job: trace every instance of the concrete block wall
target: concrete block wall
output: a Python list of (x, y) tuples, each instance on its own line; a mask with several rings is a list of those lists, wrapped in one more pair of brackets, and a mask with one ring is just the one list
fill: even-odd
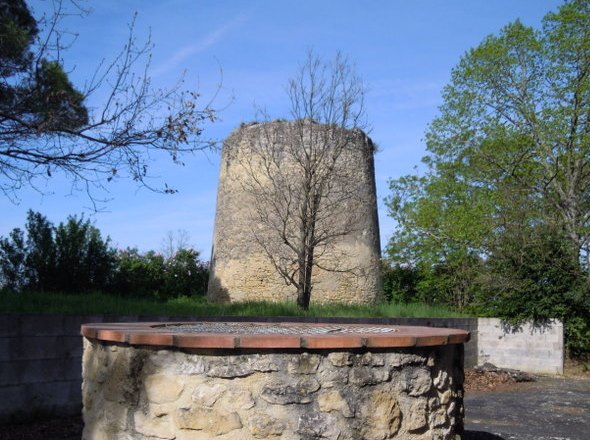
[(0, 316), (0, 418), (24, 416), (40, 412), (45, 413), (62, 413), (69, 414), (79, 410), (81, 375), (80, 369), (82, 350), (80, 338), (76, 333), (71, 331), (80, 321), (74, 317), (46, 315), (24, 315), (9, 314)]
[[(226, 317), (140, 316), (83, 315), (79, 316), (30, 314), (0, 314), (0, 422), (20, 416), (26, 417), (39, 412), (64, 416), (81, 413), (81, 389), (82, 339), (79, 334), (81, 324), (95, 322), (172, 321), (192, 321), (196, 320), (223, 321)], [(542, 372), (562, 374), (563, 370), (563, 328), (560, 323), (555, 323), (555, 329), (541, 334), (539, 330), (526, 327), (519, 333), (503, 333), (498, 320), (466, 318), (325, 318), (268, 317), (255, 320), (301, 322), (340, 322), (443, 327), (464, 329), (471, 332), (471, 339), (465, 346), (465, 367), (471, 367), (487, 361), (499, 366), (537, 372), (534, 368), (536, 364), (553, 365), (552, 369)], [(239, 317), (232, 320), (253, 320), (249, 317)], [(525, 347), (529, 347), (529, 351), (523, 351)]]
[(480, 318), (478, 325), (478, 364), (489, 362), (499, 367), (516, 369), (532, 373), (545, 374), (563, 374), (564, 358), (564, 342), (563, 323), (555, 321), (543, 326), (537, 326), (527, 323), (515, 328), (504, 325), (500, 319), (492, 318)]

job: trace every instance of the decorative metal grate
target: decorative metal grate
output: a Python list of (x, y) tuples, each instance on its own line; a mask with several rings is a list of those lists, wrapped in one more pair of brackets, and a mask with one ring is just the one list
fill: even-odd
[(347, 325), (320, 325), (282, 324), (269, 323), (269, 324), (229, 322), (200, 322), (192, 324), (164, 324), (152, 326), (155, 328), (166, 328), (177, 332), (200, 333), (235, 334), (264, 334), (291, 335), (312, 334), (316, 335), (327, 334), (345, 334), (392, 333), (397, 331), (397, 329), (389, 327), (359, 326)]

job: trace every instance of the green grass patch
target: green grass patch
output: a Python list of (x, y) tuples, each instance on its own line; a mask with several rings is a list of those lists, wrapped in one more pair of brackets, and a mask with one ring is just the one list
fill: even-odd
[(459, 317), (467, 315), (450, 309), (422, 304), (390, 304), (386, 303), (371, 305), (350, 305), (338, 304), (312, 305), (308, 311), (302, 311), (292, 302), (273, 303), (269, 302), (254, 302), (214, 304), (208, 302), (202, 297), (180, 297), (163, 302), (149, 299), (127, 297), (97, 293), (90, 293), (77, 295), (31, 292), (16, 293), (2, 292), (0, 296), (0, 313), (36, 313), (59, 314), (100, 314), (123, 315), (173, 315), (196, 316), (297, 316), (320, 317)]

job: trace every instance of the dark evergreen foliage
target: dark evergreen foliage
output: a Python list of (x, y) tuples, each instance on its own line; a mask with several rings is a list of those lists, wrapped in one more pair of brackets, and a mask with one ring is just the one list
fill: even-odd
[(179, 248), (167, 258), (153, 251), (142, 254), (133, 249), (117, 251), (111, 246), (110, 238), (103, 238), (99, 229), (84, 217), (70, 216), (56, 227), (42, 214), (29, 210), (24, 231), (17, 228), (13, 229), (8, 237), (0, 237), (0, 290), (17, 291), (57, 292), (72, 294), (80, 294), (88, 292), (103, 292), (129, 296), (140, 296), (162, 299), (205, 294), (208, 278), (208, 265), (199, 260), (199, 252), (189, 248)]

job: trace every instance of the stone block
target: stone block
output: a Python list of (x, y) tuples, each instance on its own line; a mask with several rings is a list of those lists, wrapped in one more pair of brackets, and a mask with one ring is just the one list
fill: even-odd
[(321, 412), (337, 412), (341, 413), (343, 417), (349, 418), (354, 416), (354, 413), (351, 409), (350, 405), (339, 390), (332, 390), (334, 391), (323, 392), (318, 395), (318, 407)]
[(177, 379), (171, 376), (158, 374), (159, 375), (150, 375), (144, 378), (144, 386), (148, 401), (157, 404), (167, 403), (176, 401), (179, 397), (184, 388), (184, 384)]
[(207, 433), (216, 435), (220, 435), (242, 428), (242, 423), (240, 417), (236, 412), (218, 411), (209, 408), (205, 408), (197, 406), (193, 406), (189, 408), (180, 408), (175, 413), (175, 422), (177, 427), (181, 429), (201, 430)]
[[(206, 407), (211, 407), (226, 393), (228, 389), (226, 385), (220, 384), (201, 384), (196, 386), (193, 392), (192, 396), (192, 400), (195, 404), (200, 405)], [(243, 396), (246, 398), (248, 396)]]
[(137, 411), (133, 414), (134, 426), (134, 430), (138, 433), (145, 437), (150, 438), (164, 439), (168, 440), (175, 439), (175, 427), (171, 418), (166, 416), (156, 417), (150, 414), (145, 414), (141, 411)]
[(312, 394), (319, 390), (320, 386), (319, 382), (313, 378), (307, 378), (293, 382), (276, 382), (265, 385), (261, 394), (261, 398), (271, 404), (286, 405), (295, 403), (299, 404), (310, 403), (313, 399)]
[(248, 417), (247, 424), (248, 429), (254, 438), (259, 438), (266, 439), (279, 436), (284, 432), (288, 425), (283, 421), (270, 416), (268, 414), (260, 412), (255, 412)]
[(394, 438), (401, 426), (401, 412), (395, 395), (387, 390), (383, 389), (375, 389), (366, 396), (360, 407), (360, 412), (363, 416), (364, 422), (361, 431), (363, 440), (381, 440)]

